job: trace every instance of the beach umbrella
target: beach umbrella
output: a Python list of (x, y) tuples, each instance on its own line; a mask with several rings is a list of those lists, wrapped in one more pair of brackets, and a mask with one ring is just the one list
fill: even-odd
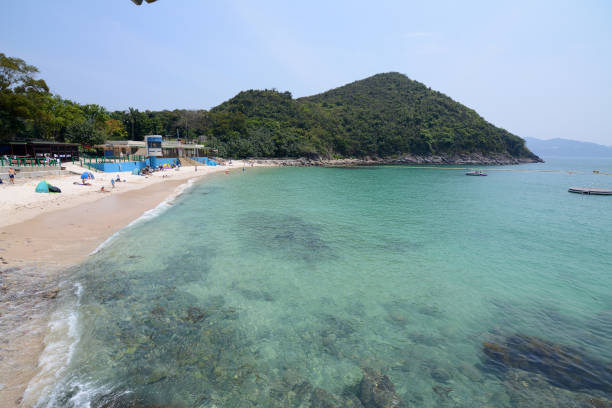
[(89, 174), (88, 173), (90, 172), (83, 172), (80, 177), (82, 179), (87, 179), (89, 178)]

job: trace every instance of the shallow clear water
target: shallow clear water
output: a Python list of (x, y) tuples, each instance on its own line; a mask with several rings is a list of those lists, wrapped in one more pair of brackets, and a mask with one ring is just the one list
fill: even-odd
[[(450, 406), (582, 406), (611, 397), (612, 325), (612, 197), (569, 195), (568, 186), (612, 187), (612, 176), (593, 175), (591, 169), (612, 172), (612, 162), (556, 160), (549, 163), (490, 169), (488, 177), (465, 177), (465, 171), (392, 167), (349, 169), (299, 168), (255, 169), (212, 177), (183, 194), (164, 214), (126, 229), (76, 271), (73, 278), (82, 288), (78, 311), (79, 339), (68, 368), (53, 390), (43, 395), (40, 406), (171, 406), (200, 407), (227, 406), (315, 406), (313, 392), (318, 386), (329, 403), (342, 406), (355, 399), (365, 366), (387, 374), (405, 405), (423, 407)], [(571, 361), (569, 367), (551, 367), (543, 356), (554, 349)], [(491, 357), (492, 344), (507, 348), (505, 364)], [(532, 169), (579, 170), (583, 173), (521, 171)], [(582, 374), (587, 370), (601, 380), (587, 381)]]

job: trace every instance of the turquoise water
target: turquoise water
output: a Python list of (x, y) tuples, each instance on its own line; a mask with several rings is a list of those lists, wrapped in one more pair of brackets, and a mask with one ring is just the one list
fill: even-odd
[[(72, 280), (82, 288), (77, 312), (79, 339), (68, 367), (53, 389), (43, 395), (40, 406), (174, 406), (179, 407), (358, 406), (359, 384), (366, 366), (387, 375), (405, 406), (432, 407), (590, 406), (611, 399), (612, 322), (612, 197), (582, 196), (566, 192), (570, 185), (612, 187), (612, 176), (591, 174), (593, 169), (612, 173), (612, 162), (557, 160), (547, 163), (492, 169), (487, 177), (465, 177), (465, 171), (395, 167), (347, 169), (303, 168), (256, 169), (215, 176), (192, 187), (161, 215), (129, 227), (75, 271)], [(573, 363), (560, 368), (541, 356), (554, 349)], [(508, 348), (503, 365), (486, 353), (488, 343)], [(573, 169), (583, 173), (519, 171), (502, 170)], [(524, 342), (542, 348), (525, 356)], [(601, 380), (585, 381), (582, 367)]]

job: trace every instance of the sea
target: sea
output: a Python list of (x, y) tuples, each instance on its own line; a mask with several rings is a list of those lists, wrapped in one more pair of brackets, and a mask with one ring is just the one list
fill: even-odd
[(612, 160), (549, 158), (546, 163), (484, 167), (487, 177), (466, 177), (465, 166), (396, 166), (341, 168), (241, 168), (191, 184), (179, 196), (152, 211), (112, 237), (84, 262), (67, 273), (58, 308), (54, 313), (41, 362), (42, 371), (28, 389), (38, 394), (36, 407), (606, 407), (612, 400), (612, 197), (568, 194), (571, 186), (612, 188)]

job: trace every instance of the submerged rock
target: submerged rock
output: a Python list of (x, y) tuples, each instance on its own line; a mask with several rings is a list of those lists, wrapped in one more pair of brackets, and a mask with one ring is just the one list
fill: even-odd
[(59, 293), (59, 288), (55, 288), (53, 289), (48, 291), (42, 294), (42, 297), (46, 299), (56, 299)]
[(194, 306), (191, 306), (188, 310), (186, 320), (195, 323), (199, 322), (201, 320), (206, 317), (206, 312), (199, 308)]
[(347, 338), (353, 334), (357, 331), (356, 324), (358, 324), (347, 319), (343, 319), (336, 316), (330, 315), (323, 315), (322, 319), (325, 324), (326, 328), (324, 335), (328, 335), (333, 334), (339, 338)]
[(324, 240), (321, 226), (310, 222), (300, 217), (288, 215), (257, 212), (251, 212), (243, 215), (239, 226), (249, 234), (245, 242), (249, 250), (259, 251), (263, 250), (270, 251), (284, 257), (312, 263), (318, 263), (323, 259), (330, 258), (333, 253), (331, 246)]
[(441, 397), (446, 398), (448, 398), (450, 393), (454, 390), (452, 388), (438, 385), (432, 387), (432, 389), (435, 393)]
[(403, 328), (407, 326), (409, 322), (409, 321), (408, 317), (402, 314), (394, 312), (390, 313), (389, 312), (388, 318), (387, 320), (392, 324), (399, 327)]
[(521, 335), (509, 336), (501, 343), (483, 342), (483, 351), (487, 358), (487, 364), (500, 374), (505, 372), (509, 367), (539, 374), (545, 377), (548, 382), (555, 386), (575, 391), (588, 390), (598, 390), (608, 393), (612, 393), (612, 367), (588, 356), (578, 350), (543, 340), (536, 337)]
[(402, 400), (395, 391), (395, 387), (387, 375), (384, 375), (378, 371), (370, 368), (364, 368), (362, 381), (359, 386), (359, 399), (365, 408), (387, 408), (404, 407)]
[(612, 402), (603, 395), (593, 395), (593, 390), (588, 393), (584, 392), (578, 392), (551, 385), (545, 376), (536, 373), (520, 370), (510, 370), (506, 375), (503, 382), (504, 390), (498, 392), (491, 396), (489, 400), (494, 406), (521, 407), (545, 407), (568, 408), (612, 408)]
[(448, 371), (442, 368), (436, 367), (437, 368), (433, 368), (430, 372), (430, 376), (436, 381), (440, 383), (447, 383), (451, 380), (451, 376), (448, 372)]
[(176, 407), (176, 405), (161, 404), (148, 401), (148, 399), (128, 392), (123, 392), (121, 393), (113, 393), (99, 397), (93, 401), (92, 406), (100, 408), (167, 408)]
[(265, 405), (267, 407), (277, 407), (281, 408), (290, 407), (303, 408), (307, 407), (314, 408), (363, 408), (363, 406), (357, 397), (353, 393), (335, 394), (318, 387), (313, 386), (310, 382), (301, 380), (291, 385), (285, 384), (278, 384), (270, 390), (270, 398)]
[(312, 392), (310, 396), (310, 406), (313, 408), (350, 408), (352, 407), (357, 408), (361, 408), (362, 406), (358, 399), (353, 396), (337, 396), (330, 393), (322, 389), (317, 387)]

